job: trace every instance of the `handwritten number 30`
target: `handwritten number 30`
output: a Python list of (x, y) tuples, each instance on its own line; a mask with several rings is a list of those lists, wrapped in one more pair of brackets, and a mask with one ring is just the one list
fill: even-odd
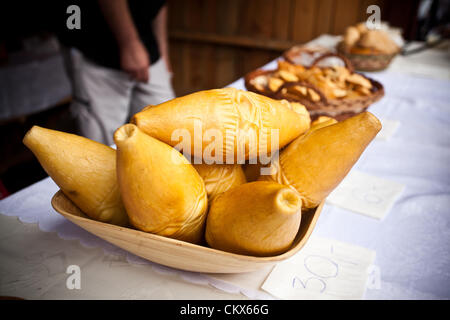
[[(333, 261), (325, 257), (316, 255), (311, 255), (304, 258), (304, 266), (307, 271), (313, 275), (313, 277), (310, 277), (303, 281), (298, 277), (296, 275), (292, 281), (292, 288), (301, 288), (306, 289), (309, 283), (317, 282), (321, 284), (321, 288), (319, 292), (322, 293), (326, 290), (327, 285), (324, 279), (337, 277), (338, 273), (338, 265)], [(311, 260), (316, 261), (316, 265), (319, 263), (325, 263), (329, 265), (330, 269), (326, 273), (322, 270), (320, 273), (313, 270), (314, 263), (311, 267)]]

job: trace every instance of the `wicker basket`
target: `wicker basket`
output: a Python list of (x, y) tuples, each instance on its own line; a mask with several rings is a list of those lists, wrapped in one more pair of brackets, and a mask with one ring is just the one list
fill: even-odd
[[(270, 91), (267, 87), (260, 91), (252, 82), (253, 79), (262, 75), (269, 75), (276, 72), (276, 70), (264, 70), (258, 69), (247, 74), (244, 79), (247, 90), (262, 94), (275, 99), (285, 99), (294, 102), (298, 102), (304, 105), (308, 110), (313, 121), (320, 116), (326, 116), (334, 118), (339, 121), (343, 120), (357, 114), (365, 111), (369, 106), (383, 97), (384, 93), (384, 89), (381, 83), (361, 75), (370, 81), (372, 85), (371, 94), (366, 96), (362, 96), (358, 98), (346, 99), (327, 99), (320, 89), (309, 83), (303, 82), (286, 82), (275, 92)], [(300, 85), (309, 88), (315, 92), (320, 96), (320, 100), (314, 102), (301, 96), (288, 93), (283, 93), (283, 88), (288, 88), (296, 85)], [(335, 56), (339, 57), (339, 55), (331, 53), (327, 53), (315, 60), (311, 67), (315, 66), (322, 60), (331, 56)], [(344, 58), (343, 59), (351, 73), (353, 69), (350, 62)]]
[(390, 54), (360, 54), (350, 53), (346, 48), (344, 43), (340, 42), (337, 46), (337, 52), (345, 57), (350, 60), (356, 70), (361, 71), (381, 71), (387, 68), (392, 61), (394, 57), (399, 53), (397, 52)]

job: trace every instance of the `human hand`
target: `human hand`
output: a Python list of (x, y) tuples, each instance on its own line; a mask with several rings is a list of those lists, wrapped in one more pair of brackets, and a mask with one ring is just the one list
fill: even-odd
[(135, 40), (126, 43), (120, 47), (120, 65), (122, 70), (129, 74), (131, 78), (137, 81), (142, 82), (148, 82), (149, 78), (149, 74), (150, 60), (148, 53), (145, 47), (140, 40)]

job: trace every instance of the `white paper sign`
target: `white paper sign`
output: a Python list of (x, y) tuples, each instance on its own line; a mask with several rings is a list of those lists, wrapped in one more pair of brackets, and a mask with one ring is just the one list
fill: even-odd
[(398, 121), (385, 119), (381, 119), (382, 127), (382, 128), (378, 134), (377, 133), (376, 139), (381, 140), (389, 140), (390, 137), (394, 135), (400, 125), (400, 122)]
[(262, 289), (281, 299), (360, 299), (364, 296), (368, 275), (369, 267), (373, 264), (375, 257), (375, 251), (325, 238), (312, 237), (299, 253), (276, 266), (263, 284)]
[(404, 185), (391, 181), (366, 174), (356, 170), (351, 170), (347, 176), (340, 184), (327, 198), (327, 203), (371, 217), (382, 220), (390, 210), (397, 199), (404, 190)]

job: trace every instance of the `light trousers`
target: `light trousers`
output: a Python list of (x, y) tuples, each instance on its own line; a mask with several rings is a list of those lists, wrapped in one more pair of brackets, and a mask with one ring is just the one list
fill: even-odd
[(109, 145), (114, 144), (113, 135), (116, 129), (129, 120), (130, 117), (148, 105), (156, 105), (171, 99), (175, 98), (171, 82), (171, 74), (167, 69), (165, 61), (162, 57), (155, 63), (150, 66), (150, 80), (146, 83), (137, 82), (131, 79), (128, 74), (122, 71), (103, 67), (88, 60), (77, 50), (71, 50), (71, 64), (69, 72), (72, 81), (73, 91), (73, 101), (71, 105), (71, 114), (76, 119), (80, 133), (87, 138)]

